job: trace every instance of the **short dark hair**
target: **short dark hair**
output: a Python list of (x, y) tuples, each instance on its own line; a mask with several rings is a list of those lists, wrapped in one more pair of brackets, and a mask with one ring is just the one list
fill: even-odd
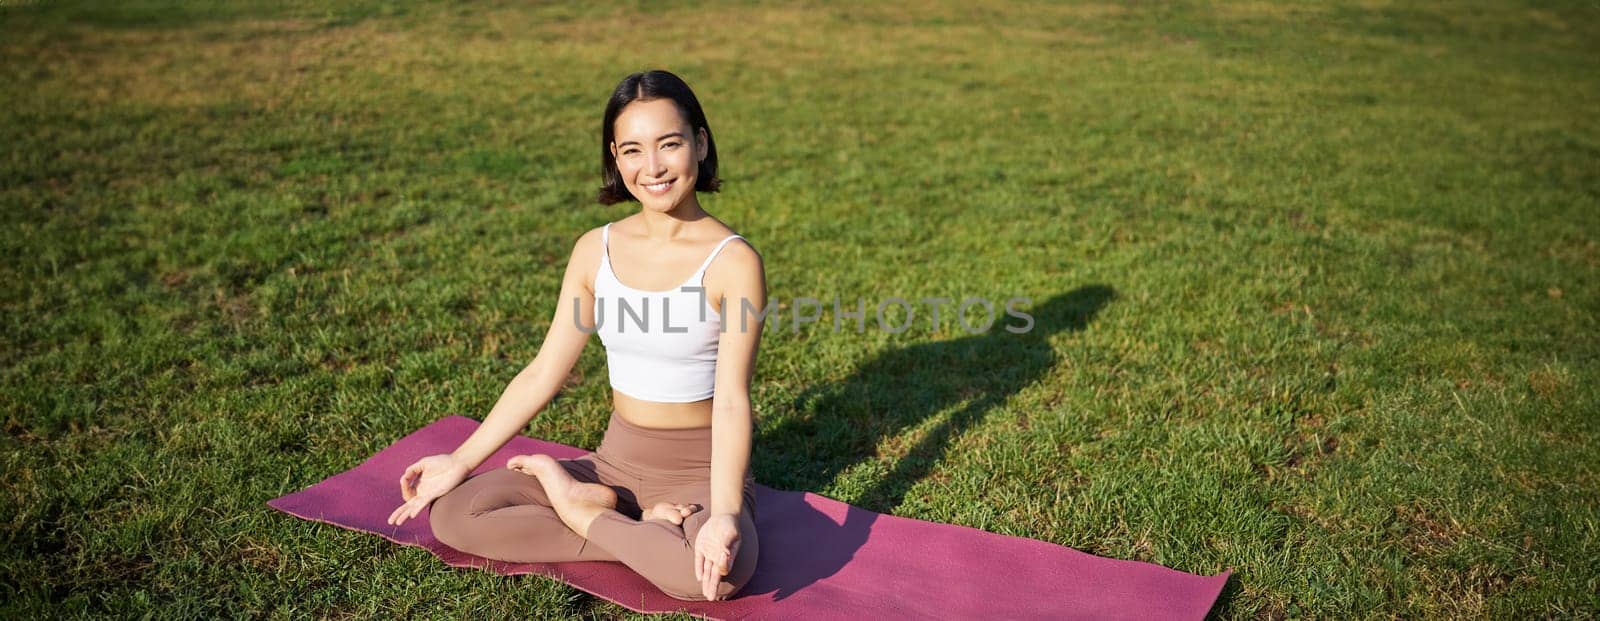
[(615, 140), (614, 124), (622, 109), (631, 102), (667, 99), (672, 101), (691, 127), (692, 133), (699, 129), (705, 129), (707, 140), (707, 157), (698, 163), (697, 181), (694, 190), (701, 192), (718, 192), (722, 182), (717, 176), (717, 153), (713, 136), (700, 104), (689, 86), (675, 74), (660, 69), (630, 74), (618, 84), (606, 106), (603, 121), (601, 151), (601, 169), (603, 185), (599, 188), (598, 201), (605, 205), (638, 200), (628, 190), (622, 179), (609, 145)]

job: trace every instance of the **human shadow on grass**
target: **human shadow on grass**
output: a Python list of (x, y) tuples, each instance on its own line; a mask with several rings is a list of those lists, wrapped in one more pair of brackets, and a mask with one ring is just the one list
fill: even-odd
[(800, 503), (785, 507), (805, 513), (807, 544), (785, 547), (784, 555), (773, 560), (786, 566), (787, 571), (766, 581), (759, 571), (746, 592), (776, 592), (778, 599), (841, 570), (865, 541), (878, 512), (885, 513), (900, 505), (909, 489), (928, 474), (952, 442), (999, 404), (1048, 373), (1059, 360), (1048, 339), (1057, 333), (1082, 331), (1116, 295), (1111, 286), (1089, 285), (1056, 296), (1025, 310), (1035, 318), (1033, 328), (1021, 335), (1004, 330), (1000, 321), (984, 333), (885, 351), (864, 363), (843, 381), (807, 391), (795, 400), (792, 417), (758, 434), (757, 479), (769, 487), (792, 490), (823, 489), (851, 467), (873, 460), (881, 440), (898, 436), (942, 412), (950, 412), (931, 426), (890, 471), (863, 490), (840, 524)]

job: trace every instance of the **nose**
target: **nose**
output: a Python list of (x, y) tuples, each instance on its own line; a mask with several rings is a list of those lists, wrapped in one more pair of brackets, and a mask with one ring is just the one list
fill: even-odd
[(659, 180), (660, 176), (666, 174), (666, 169), (665, 162), (660, 158), (656, 152), (651, 151), (647, 156), (645, 171), (652, 178)]

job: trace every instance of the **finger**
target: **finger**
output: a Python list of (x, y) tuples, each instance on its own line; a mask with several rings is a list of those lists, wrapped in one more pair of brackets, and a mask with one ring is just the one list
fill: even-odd
[(416, 504), (414, 500), (406, 503), (399, 507), (395, 512), (395, 516), (394, 524), (398, 526), (415, 515), (414, 509)]
[(403, 504), (394, 511), (390, 522), (395, 525), (399, 525), (404, 522), (411, 505), (409, 502)]
[(390, 525), (397, 525), (399, 524), (398, 520), (406, 507), (407, 505), (403, 504), (396, 508), (386, 520), (386, 523)]
[(722, 574), (727, 575), (731, 570), (731, 565), (737, 557), (740, 541), (736, 539), (729, 544), (727, 553), (725, 557)]
[(702, 555), (697, 548), (694, 554), (694, 563), (695, 577), (697, 581), (703, 580), (703, 574), (702, 572), (704, 564), (704, 560)]
[(426, 468), (419, 464), (408, 470), (407, 478), (405, 488), (405, 494), (408, 500), (413, 500), (416, 498), (421, 481), (427, 476)]
[(417, 468), (414, 464), (401, 476), (400, 483), (403, 499), (407, 501), (411, 500), (415, 494), (413, 487), (417, 474)]
[(714, 601), (717, 594), (716, 592), (720, 577), (714, 572), (707, 569), (705, 582), (703, 586), (703, 594), (708, 601)]
[(706, 600), (717, 598), (717, 564), (714, 560), (706, 559), (706, 578), (701, 584), (701, 591), (706, 594)]

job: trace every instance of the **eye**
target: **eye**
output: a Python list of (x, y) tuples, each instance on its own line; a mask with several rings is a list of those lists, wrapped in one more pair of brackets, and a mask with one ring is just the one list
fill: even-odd
[(663, 148), (673, 148), (679, 146), (679, 142), (670, 142), (663, 145)]

